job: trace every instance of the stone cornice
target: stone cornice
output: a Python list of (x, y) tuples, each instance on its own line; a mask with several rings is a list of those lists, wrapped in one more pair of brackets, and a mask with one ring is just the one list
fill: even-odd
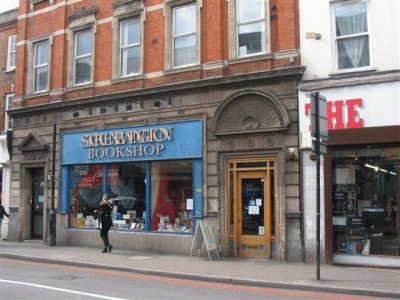
[(124, 101), (127, 99), (134, 101), (144, 97), (150, 99), (161, 94), (163, 96), (175, 93), (202, 91), (206, 89), (225, 88), (231, 86), (237, 87), (251, 83), (252, 85), (261, 83), (266, 84), (279, 81), (290, 80), (299, 80), (303, 74), (305, 69), (303, 66), (294, 67), (262, 72), (244, 74), (232, 76), (228, 76), (217, 78), (204, 79), (181, 83), (177, 83), (155, 87), (141, 89), (88, 97), (33, 106), (17, 108), (8, 111), (11, 117), (16, 117), (32, 115), (46, 111), (46, 112), (57, 111), (65, 109), (71, 109), (79, 107), (83, 108), (93, 105), (98, 106), (102, 104), (109, 105), (119, 101)]
[(379, 83), (400, 81), (400, 70), (392, 70), (390, 71), (376, 72), (360, 73), (337, 76), (333, 78), (329, 78), (319, 79), (313, 80), (301, 81), (298, 86), (298, 90), (311, 91), (319, 89), (336, 88), (347, 86), (352, 86), (364, 84), (374, 84)]

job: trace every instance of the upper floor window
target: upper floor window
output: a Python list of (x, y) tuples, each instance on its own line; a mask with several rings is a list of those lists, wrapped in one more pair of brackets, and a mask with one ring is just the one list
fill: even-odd
[(265, 10), (264, 6), (265, 4), (264, 0), (237, 0), (237, 26), (238, 56), (241, 57), (254, 54), (265, 53), (266, 46), (265, 35)]
[(175, 67), (187, 65), (195, 64), (197, 59), (197, 31), (196, 8), (196, 4), (189, 4), (191, 5), (179, 6), (173, 8), (173, 64)]
[(269, 54), (271, 51), (270, 18), (270, 0), (225, 0), (228, 2), (229, 42), (229, 58), (233, 59), (250, 57), (256, 55), (260, 55)]
[(365, 67), (370, 66), (369, 39), (367, 16), (367, 5), (365, 1), (360, 1), (356, 2), (347, 2), (334, 6), (335, 34), (336, 56), (337, 54), (337, 69), (341, 70)]
[(74, 54), (75, 79), (74, 81), (76, 85), (88, 83), (92, 82), (92, 61), (93, 57), (92, 53), (93, 47), (93, 37), (92, 28), (79, 31), (75, 32), (75, 56)]
[[(7, 112), (5, 115), (5, 130), (12, 129), (13, 125), (13, 121), (12, 117), (9, 116)], [(14, 94), (7, 94), (6, 97), (6, 111), (10, 110), (11, 108), (11, 103), (12, 99), (14, 96)]]
[(16, 61), (16, 50), (17, 36), (15, 35), (11, 35), (8, 39), (8, 47), (7, 66), (7, 70), (13, 70), (15, 69)]
[(135, 17), (128, 19), (122, 20), (120, 23), (120, 76), (127, 76), (140, 73), (140, 57), (141, 25), (139, 17)]
[(44, 91), (48, 90), (49, 72), (49, 40), (44, 40), (34, 44), (34, 53), (33, 74), (34, 78), (33, 80), (34, 88), (34, 92)]
[(201, 14), (201, 9), (203, 1), (185, 0), (170, 0), (165, 2), (165, 26), (166, 30), (165, 57), (165, 69), (174, 71), (179, 68), (188, 69), (198, 68), (200, 61), (200, 34), (201, 28), (200, 24)]

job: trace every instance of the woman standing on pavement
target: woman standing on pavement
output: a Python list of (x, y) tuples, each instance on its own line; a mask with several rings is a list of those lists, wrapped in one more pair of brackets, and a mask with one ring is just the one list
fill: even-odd
[(100, 236), (102, 239), (104, 243), (104, 247), (102, 251), (104, 253), (113, 251), (112, 250), (112, 246), (109, 241), (108, 234), (109, 231), (113, 224), (112, 219), (112, 207), (113, 207), (111, 199), (111, 195), (106, 193), (107, 194), (104, 194), (101, 202), (98, 208), (99, 209), (95, 211), (95, 213), (99, 219), (101, 225), (100, 232)]
[(5, 209), (2, 204), (2, 193), (0, 193), (0, 240), (1, 238), (1, 225), (4, 217), (5, 215), (8, 219), (9, 218), (9, 214), (5, 211)]

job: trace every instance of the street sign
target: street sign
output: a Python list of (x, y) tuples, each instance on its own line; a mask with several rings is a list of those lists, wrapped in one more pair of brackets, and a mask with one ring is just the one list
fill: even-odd
[[(319, 150), (320, 154), (326, 154), (327, 150), (327, 145), (324, 141), (320, 140), (319, 146)], [(313, 153), (317, 153), (317, 150), (316, 139), (312, 139), (312, 148), (311, 148)]]
[[(316, 121), (318, 117), (319, 120), (319, 135), (320, 139), (327, 140), (328, 138), (327, 115), (327, 98), (323, 96), (318, 93), (311, 93), (311, 133), (312, 137), (317, 137), (317, 126)], [(318, 102), (318, 110), (317, 107), (317, 100)]]

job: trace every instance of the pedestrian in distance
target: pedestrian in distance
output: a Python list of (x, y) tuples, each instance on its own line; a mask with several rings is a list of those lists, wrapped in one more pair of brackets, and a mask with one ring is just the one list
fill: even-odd
[(108, 233), (113, 224), (112, 219), (112, 208), (113, 206), (110, 194), (106, 193), (103, 196), (99, 206), (95, 213), (94, 217), (98, 219), (98, 224), (97, 228), (100, 229), (100, 237), (102, 238), (104, 245), (102, 252), (104, 253), (108, 252), (109, 254), (112, 250), (112, 246), (109, 240)]
[(8, 219), (9, 218), (9, 214), (6, 211), (2, 204), (2, 195), (0, 192), (0, 240), (1, 238), (1, 225), (4, 217), (5, 215)]

